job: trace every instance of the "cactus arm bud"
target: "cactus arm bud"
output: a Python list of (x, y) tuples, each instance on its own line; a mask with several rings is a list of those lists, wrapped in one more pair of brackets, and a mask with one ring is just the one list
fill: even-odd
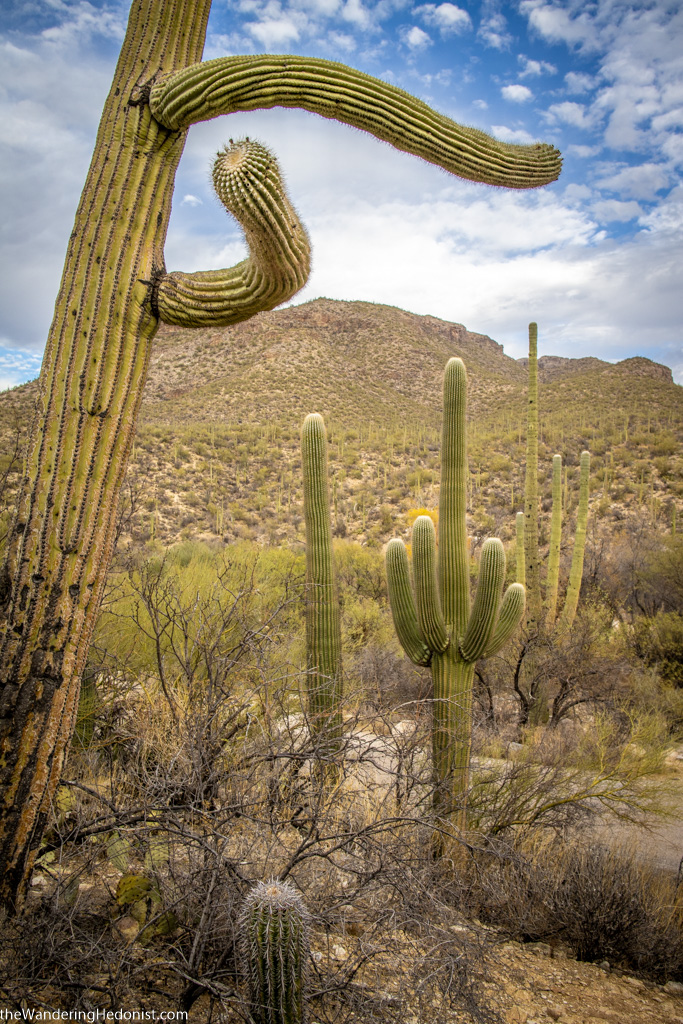
[(417, 615), (419, 629), (429, 648), (434, 652), (442, 653), (449, 644), (449, 638), (444, 621), (438, 593), (436, 567), (436, 538), (433, 522), (429, 516), (419, 516), (415, 522), (412, 535), (413, 561)]
[(327, 441), (324, 423), (321, 415), (311, 414), (304, 420), (301, 443), (304, 496), (304, 513), (306, 537), (306, 636), (308, 671), (309, 709), (314, 722), (322, 716), (337, 715), (341, 696), (341, 623), (332, 543), (327, 464)]
[(477, 589), (467, 630), (460, 646), (461, 654), (466, 662), (475, 662), (482, 657), (490, 642), (497, 621), (505, 574), (505, 555), (502, 543), (499, 539), (488, 539), (484, 544), (481, 556)]
[(166, 323), (192, 327), (230, 325), (247, 319), (261, 311), (271, 309), (292, 297), (306, 283), (310, 269), (310, 245), (308, 237), (287, 195), (276, 159), (266, 147), (250, 139), (231, 144), (218, 154), (213, 166), (213, 182), (218, 197), (224, 206), (243, 226), (250, 254), (247, 259), (227, 270), (191, 273), (176, 272), (163, 276), (156, 286), (155, 301), (159, 318)]
[(557, 454), (553, 456), (552, 479), (552, 505), (550, 539), (546, 588), (546, 626), (552, 627), (556, 619), (559, 575), (562, 523), (562, 499), (561, 490), (562, 460), (561, 455)]
[(524, 542), (525, 512), (518, 512), (516, 516), (516, 582), (524, 586), (525, 584), (525, 553)]
[(444, 380), (444, 409), (439, 508), (439, 570), (441, 603), (446, 624), (455, 640), (466, 632), (470, 608), (469, 581), (469, 555), (467, 543), (466, 512), (467, 490), (466, 412), (467, 378), (464, 363), (459, 358), (453, 358), (447, 363)]
[(420, 632), (411, 584), (407, 551), (404, 542), (398, 539), (392, 539), (386, 549), (386, 564), (388, 592), (393, 620), (398, 638), (406, 654), (415, 665), (430, 666), (432, 653), (426, 644)]
[(297, 107), (354, 126), (467, 180), (520, 189), (537, 187), (556, 180), (561, 170), (561, 156), (553, 146), (541, 144), (523, 146), (500, 142), (478, 130), (460, 125), (398, 88), (336, 62), (297, 56), (262, 55), (254, 56), (224, 57), (190, 66), (162, 78), (151, 86), (150, 107), (155, 118), (168, 129), (178, 130), (222, 114), (276, 107)]
[(590, 463), (590, 454), (587, 450), (581, 453), (580, 466), (580, 494), (572, 559), (567, 592), (561, 618), (561, 626), (565, 629), (571, 628), (576, 614), (582, 579), (586, 540), (588, 511)]
[(506, 591), (504, 595), (497, 624), (485, 653), (484, 657), (491, 657), (498, 653), (511, 638), (516, 630), (524, 613), (526, 596), (524, 587), (519, 583), (513, 583)]

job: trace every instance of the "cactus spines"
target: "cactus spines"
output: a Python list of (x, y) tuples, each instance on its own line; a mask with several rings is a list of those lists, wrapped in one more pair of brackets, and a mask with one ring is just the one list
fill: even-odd
[(221, 114), (280, 106), (301, 108), (367, 131), (397, 148), (418, 156), (468, 180), (520, 189), (537, 187), (557, 179), (561, 168), (561, 156), (555, 148), (546, 144), (518, 145), (500, 142), (478, 130), (458, 124), (402, 90), (337, 62), (292, 55), (260, 55), (217, 58), (158, 78), (151, 88), (150, 105), (155, 118), (169, 129), (182, 130), (189, 125)]
[(324, 421), (319, 414), (307, 415), (303, 425), (301, 446), (303, 474), (304, 511), (306, 538), (306, 633), (309, 709), (313, 728), (334, 726), (340, 714), (342, 681), (341, 668), (341, 621), (332, 540), (328, 479), (327, 441)]
[(436, 811), (464, 823), (471, 741), (472, 688), (476, 661), (499, 650), (510, 639), (524, 612), (524, 587), (517, 582), (508, 588), (501, 602), (506, 560), (501, 541), (488, 539), (483, 548), (475, 600), (470, 610), (469, 563), (466, 529), (466, 493), (468, 472), (466, 446), (466, 372), (462, 360), (453, 358), (447, 363), (444, 381), (444, 410), (439, 518), (438, 575), (434, 528), (430, 516), (418, 516), (413, 527), (413, 588), (411, 584), (407, 552), (402, 540), (392, 540), (387, 547), (386, 560), (389, 595), (396, 632), (405, 652), (414, 663), (431, 667), (433, 682), (433, 761), (436, 786), (434, 803)]
[(525, 512), (518, 512), (516, 516), (516, 579), (523, 587), (525, 584), (525, 551), (524, 538), (525, 516)]
[(265, 146), (249, 138), (228, 145), (217, 155), (213, 168), (213, 181), (218, 198), (243, 227), (250, 253), (248, 258), (230, 269), (192, 273), (174, 272), (157, 279), (155, 298), (159, 319), (166, 323), (192, 327), (229, 325), (245, 320), (259, 312), (271, 309), (290, 298), (305, 285), (310, 271), (310, 245), (308, 237), (287, 195), (275, 157)]
[(249, 994), (250, 1012), (255, 1024), (306, 1024), (306, 987), (309, 952), (309, 915), (301, 897), (290, 883), (273, 880), (257, 883), (245, 899), (241, 919), (242, 939)]

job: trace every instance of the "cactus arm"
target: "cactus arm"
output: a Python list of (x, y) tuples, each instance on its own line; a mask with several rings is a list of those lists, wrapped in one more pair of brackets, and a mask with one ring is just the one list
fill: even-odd
[(519, 583), (512, 583), (504, 594), (496, 627), (483, 656), (490, 657), (498, 653), (511, 638), (518, 627), (524, 612), (526, 598), (524, 586)]
[(267, 148), (254, 141), (241, 140), (219, 153), (213, 166), (213, 182), (218, 197), (225, 207), (243, 226), (250, 254), (246, 260), (227, 270), (192, 273), (174, 272), (157, 280), (154, 300), (159, 318), (166, 323), (192, 327), (229, 325), (248, 319), (256, 313), (273, 308), (290, 298), (305, 285), (310, 269), (310, 245), (308, 237), (286, 193), (276, 160)]
[(525, 584), (525, 557), (524, 538), (525, 516), (525, 512), (518, 512), (516, 516), (516, 582), (524, 586)]
[(434, 652), (443, 652), (450, 643), (442, 612), (438, 593), (436, 567), (436, 538), (433, 522), (429, 516), (419, 516), (415, 522), (412, 535), (413, 567), (418, 627), (428, 647)]
[(427, 666), (431, 663), (432, 653), (426, 644), (419, 630), (417, 615), (410, 579), (408, 556), (405, 544), (400, 539), (394, 539), (389, 542), (386, 552), (387, 585), (392, 615), (397, 635), (405, 653), (415, 665)]
[(196, 64), (160, 79), (151, 86), (150, 105), (153, 115), (165, 127), (176, 130), (221, 114), (280, 106), (302, 108), (360, 129), (468, 180), (520, 189), (537, 187), (556, 180), (561, 170), (561, 156), (552, 146), (541, 144), (522, 146), (499, 142), (477, 129), (461, 126), (399, 88), (338, 63), (299, 56), (260, 55), (221, 58)]
[(529, 352), (528, 371), (529, 375), (527, 437), (525, 491), (525, 529), (524, 536), (525, 558), (525, 582), (527, 593), (527, 629), (533, 634), (539, 629), (541, 618), (541, 604), (538, 529), (538, 380), (537, 357), (537, 323), (529, 323)]
[(469, 581), (469, 556), (467, 544), (466, 517), (467, 479), (468, 470), (466, 444), (466, 403), (467, 379), (465, 367), (461, 359), (453, 358), (447, 363), (444, 380), (444, 402), (439, 509), (439, 576), (441, 603), (446, 624), (455, 641), (463, 636), (467, 628), (470, 608)]
[(580, 493), (575, 536), (568, 588), (561, 617), (561, 626), (565, 629), (571, 628), (576, 614), (582, 580), (587, 528), (589, 488), (590, 460), (590, 454), (587, 450), (581, 453), (580, 466)]
[(562, 460), (561, 455), (557, 454), (553, 456), (552, 479), (552, 506), (550, 540), (546, 589), (546, 626), (552, 627), (556, 618), (559, 575), (562, 523), (562, 503), (561, 486)]
[(309, 709), (314, 722), (322, 715), (337, 715), (341, 696), (341, 628), (336, 576), (333, 556), (328, 486), (327, 457), (327, 441), (324, 423), (320, 414), (310, 414), (304, 421), (301, 447), (302, 455), (306, 544), (306, 638), (308, 670)]
[(460, 649), (463, 659), (468, 662), (476, 662), (484, 653), (491, 639), (496, 624), (505, 575), (505, 555), (502, 543), (499, 539), (488, 539), (484, 544), (481, 557), (477, 589), (466, 633), (460, 644)]

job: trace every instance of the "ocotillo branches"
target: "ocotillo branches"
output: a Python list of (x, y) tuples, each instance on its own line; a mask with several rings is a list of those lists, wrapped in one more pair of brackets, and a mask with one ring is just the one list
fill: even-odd
[(467, 456), (466, 451), (466, 372), (462, 360), (453, 358), (447, 364), (444, 382), (444, 410), (439, 517), (438, 571), (435, 530), (429, 516), (418, 516), (412, 531), (413, 581), (411, 586), (407, 549), (400, 539), (389, 542), (386, 558), (389, 595), (397, 635), (407, 655), (414, 663), (431, 667), (434, 688), (433, 753), (436, 788), (434, 805), (440, 814), (458, 813), (460, 824), (464, 823), (471, 739), (472, 687), (476, 660), (496, 653), (511, 638), (524, 612), (525, 590), (519, 582), (509, 586), (503, 598), (505, 555), (500, 539), (488, 539), (483, 546), (475, 601), (470, 608), (469, 565), (466, 525)]

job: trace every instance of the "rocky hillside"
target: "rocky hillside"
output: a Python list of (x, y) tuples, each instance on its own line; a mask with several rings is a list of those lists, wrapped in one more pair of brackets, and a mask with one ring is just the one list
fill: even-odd
[[(302, 538), (298, 436), (303, 417), (310, 411), (322, 412), (328, 425), (337, 532), (377, 544), (405, 529), (407, 509), (437, 504), (442, 371), (448, 357), (461, 356), (467, 365), (470, 385), (469, 432), (472, 531), (511, 537), (514, 514), (522, 505), (527, 361), (510, 359), (494, 340), (457, 324), (372, 303), (319, 300), (265, 314), (233, 327), (196, 331), (164, 326), (157, 336), (122, 509), (124, 540), (173, 542), (181, 537), (234, 538), (243, 536), (278, 543)], [(602, 517), (617, 523), (630, 514), (646, 515), (662, 528), (671, 523), (675, 503), (683, 503), (683, 389), (672, 382), (670, 369), (639, 357), (611, 365), (596, 358), (570, 359), (548, 356), (540, 359), (541, 460), (548, 459), (547, 494), (552, 453), (560, 450), (567, 466), (566, 497), (571, 512), (578, 455), (586, 447), (592, 451), (592, 503)], [(8, 451), (13, 427), (26, 425), (36, 385), (27, 385), (0, 396), (0, 418)]]

